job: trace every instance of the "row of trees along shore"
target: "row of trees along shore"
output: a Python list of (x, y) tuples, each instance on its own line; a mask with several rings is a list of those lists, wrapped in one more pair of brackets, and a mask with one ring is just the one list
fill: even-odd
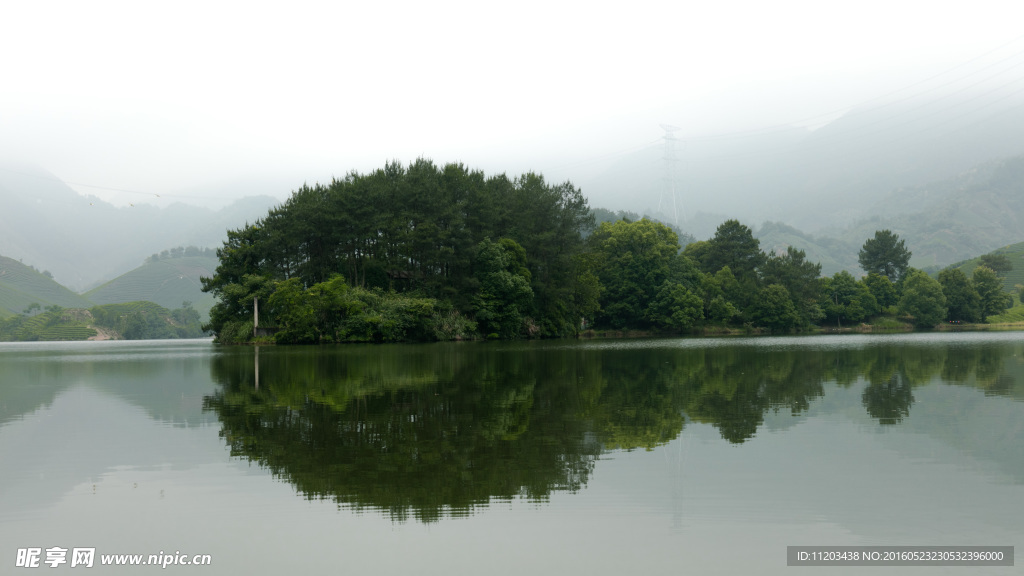
[[(259, 327), (278, 343), (369, 342), (570, 336), (590, 328), (685, 332), (714, 327), (746, 327), (781, 332), (861, 322), (882, 312), (910, 316), (920, 326), (934, 325), (955, 312), (972, 321), (1005, 304), (1003, 292), (983, 297), (994, 271), (980, 267), (971, 280), (950, 271), (942, 284), (907, 265), (910, 254), (895, 234), (882, 230), (865, 243), (860, 262), (869, 274), (859, 281), (846, 271), (822, 278), (819, 264), (807, 262), (805, 252), (789, 247), (784, 254), (764, 254), (749, 228), (733, 219), (721, 224), (713, 238), (680, 246), (679, 237), (669, 226), (646, 219), (596, 223), (582, 192), (570, 183), (550, 184), (539, 174), (487, 176), (458, 164), (437, 165), (421, 158), (406, 167), (394, 162), (367, 174), (352, 173), (325, 185), (304, 186), (258, 221), (227, 233), (215, 275), (203, 279), (203, 289), (218, 296), (208, 326), (224, 344), (254, 339), (254, 306), (258, 306)], [(952, 302), (970, 290), (966, 307)]]

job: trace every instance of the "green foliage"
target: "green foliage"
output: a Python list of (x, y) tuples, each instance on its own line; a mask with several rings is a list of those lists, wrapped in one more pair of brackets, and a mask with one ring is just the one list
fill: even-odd
[(689, 261), (680, 257), (678, 240), (673, 232), (663, 225), (644, 219), (635, 222), (619, 221), (612, 224), (602, 223), (588, 239), (588, 243), (595, 256), (596, 275), (601, 285), (599, 324), (617, 328), (651, 326), (651, 318), (667, 318), (663, 313), (647, 312), (666, 281), (681, 282), (691, 266)]
[[(819, 279), (822, 265), (806, 261), (806, 253), (789, 246), (785, 255), (778, 256), (772, 255), (767, 258), (762, 267), (762, 282), (767, 285), (779, 285), (785, 289), (798, 317), (796, 325), (807, 326), (820, 320), (824, 315), (819, 303), (822, 285)], [(757, 308), (762, 309), (763, 299)]]
[(982, 318), (1003, 313), (1008, 308), (1012, 305), (1013, 301), (1012, 295), (1002, 291), (1002, 282), (993, 270), (984, 266), (978, 266), (972, 274), (972, 282), (979, 296), (981, 313)]
[(684, 247), (696, 241), (693, 235), (682, 231), (679, 227), (671, 223), (659, 219), (648, 214), (641, 215), (637, 213), (624, 210), (612, 211), (607, 209), (594, 207), (590, 209), (594, 219), (595, 228), (605, 221), (610, 224), (622, 219), (627, 222), (634, 222), (645, 218), (652, 221), (666, 226), (676, 234), (679, 242)]
[(981, 298), (971, 280), (958, 268), (946, 268), (939, 273), (938, 278), (947, 306), (947, 320), (958, 322), (977, 322), (982, 319)]
[(728, 220), (718, 227), (714, 236), (707, 244), (706, 250), (698, 261), (702, 270), (707, 273), (714, 273), (727, 266), (741, 283), (752, 281), (756, 278), (756, 271), (767, 259), (761, 250), (759, 241), (754, 237), (750, 228), (735, 220)]
[(267, 300), (268, 310), (274, 311), (273, 315), (277, 330), (275, 334), (276, 341), (280, 343), (315, 343), (320, 341), (322, 334), (327, 328), (316, 321), (312, 294), (304, 288), (297, 277), (277, 283), (273, 292)]
[[(273, 318), (272, 330), (276, 342), (282, 344), (300, 344), (342, 342), (398, 342), (402, 341), (440, 339), (439, 334), (451, 335), (452, 339), (464, 337), (473, 324), (459, 318), (439, 314), (435, 300), (390, 292), (349, 287), (343, 276), (338, 275), (305, 289), (296, 277), (275, 283), (273, 291), (266, 300), (267, 318)], [(229, 326), (230, 342), (246, 341), (252, 337), (252, 325), (240, 324)], [(266, 326), (262, 318), (260, 327)], [(447, 322), (439, 326), (437, 322)]]
[(461, 315), (456, 309), (451, 309), (446, 311), (436, 311), (432, 318), (434, 338), (439, 341), (455, 341), (472, 339), (475, 335), (478, 328), (478, 324)]
[(867, 286), (855, 280), (849, 272), (841, 271), (829, 278), (823, 278), (820, 304), (825, 316), (825, 321), (841, 327), (843, 323), (847, 324), (861, 322), (880, 311), (877, 301)]
[(473, 310), (482, 330), (488, 334), (495, 333), (506, 339), (517, 338), (524, 330), (524, 322), (533, 305), (534, 294), (530, 284), (531, 276), (526, 264), (525, 250), (511, 239), (503, 238), (497, 244), (486, 238), (478, 244), (474, 274), (480, 288), (473, 301)]
[(81, 309), (65, 309), (55, 306), (48, 306), (45, 311), (33, 316), (19, 315), (0, 320), (0, 341), (52, 341), (85, 340), (97, 334), (96, 330), (88, 326), (89, 316)]
[(878, 306), (883, 309), (894, 306), (898, 303), (899, 295), (897, 285), (892, 282), (889, 277), (879, 274), (875, 272), (871, 272), (861, 280), (875, 299)]
[(867, 239), (857, 256), (862, 269), (868, 273), (875, 273), (885, 276), (894, 282), (898, 282), (905, 274), (908, 268), (911, 252), (906, 248), (904, 240), (889, 230), (880, 230), (875, 232), (874, 238)]
[(791, 330), (802, 322), (800, 315), (794, 305), (786, 288), (780, 284), (772, 284), (762, 289), (759, 295), (754, 314), (755, 320), (759, 326), (767, 327), (773, 332), (783, 332)]
[(693, 327), (703, 320), (703, 302), (700, 297), (682, 284), (666, 280), (661, 287), (645, 313), (645, 319), (658, 328), (673, 330), (685, 330)]
[(980, 257), (981, 265), (990, 269), (995, 272), (998, 276), (1005, 276), (1006, 273), (1014, 269), (1010, 260), (1006, 254), (991, 253)]
[(707, 322), (717, 325), (725, 325), (740, 315), (740, 311), (730, 302), (726, 295), (727, 288), (730, 292), (738, 285), (729, 268), (725, 267), (715, 275), (701, 274), (699, 284), (699, 291), (703, 297), (704, 317)]
[(416, 298), (400, 294), (366, 290), (361, 288), (355, 288), (350, 291), (351, 299), (344, 304), (351, 312), (345, 316), (341, 333), (346, 341), (361, 342), (395, 342), (433, 339), (435, 333), (434, 326), (430, 323), (434, 316), (436, 303), (434, 299)]
[[(514, 251), (515, 269), (508, 272), (526, 281), (534, 297), (517, 311), (533, 332), (544, 337), (575, 333), (583, 312), (578, 306), (591, 306), (593, 300), (584, 295), (594, 286), (577, 291), (577, 281), (588, 282), (588, 275), (581, 270), (582, 236), (593, 227), (593, 218), (580, 191), (569, 183), (550, 185), (540, 175), (529, 173), (512, 180), (503, 174), (488, 178), (457, 163), (439, 167), (422, 158), (405, 167), (395, 162), (368, 174), (352, 173), (327, 185), (303, 186), (284, 203), (250, 226), (231, 231), (218, 254), (220, 263), (212, 277), (203, 278), (203, 289), (219, 299), (211, 314), (210, 328), (218, 332), (227, 322), (242, 321), (252, 308), (241, 303), (245, 276), (262, 277), (268, 282), (295, 280), (310, 288), (340, 274), (350, 287), (417, 295), (462, 312), (478, 310), (481, 276), (475, 272), (479, 245), (484, 239), (499, 237)], [(311, 335), (294, 334), (295, 340), (306, 341)]]
[[(215, 332), (217, 341), (223, 343), (234, 343), (246, 340), (225, 339), (222, 334), (229, 321), (234, 326), (229, 332), (233, 334), (241, 334), (237, 329), (247, 321), (251, 329), (257, 302), (266, 302), (275, 289), (273, 281), (266, 277), (254, 274), (245, 274), (238, 278), (238, 282), (222, 283), (211, 289), (219, 299), (210, 312), (210, 321), (203, 329)], [(274, 325), (273, 311), (262, 310), (260, 324), (267, 325)]]
[(902, 296), (899, 302), (899, 310), (913, 318), (915, 326), (919, 328), (929, 328), (933, 327), (943, 320), (947, 314), (946, 300), (940, 283), (922, 271), (912, 268), (907, 271), (903, 285)]
[(89, 309), (65, 309), (55, 305), (47, 306), (45, 311), (33, 316), (19, 315), (0, 321), (0, 341), (75, 340), (84, 340), (98, 335), (97, 328), (101, 328), (117, 337), (131, 339), (191, 338), (203, 336), (198, 315), (188, 302), (183, 303), (182, 308), (171, 311), (151, 302), (134, 302), (124, 304), (95, 306)]
[(575, 288), (573, 295), (573, 302), (575, 310), (579, 313), (582, 326), (594, 319), (598, 314), (600, 310), (601, 283), (595, 271), (597, 266), (597, 255), (593, 253), (582, 253), (575, 258), (574, 267), (576, 271)]
[(182, 307), (172, 311), (152, 302), (139, 301), (119, 304), (111, 304), (94, 306), (88, 310), (96, 325), (117, 333), (122, 338), (128, 340), (155, 339), (199, 338), (204, 332), (200, 323), (198, 312), (193, 308), (190, 302), (182, 302)]

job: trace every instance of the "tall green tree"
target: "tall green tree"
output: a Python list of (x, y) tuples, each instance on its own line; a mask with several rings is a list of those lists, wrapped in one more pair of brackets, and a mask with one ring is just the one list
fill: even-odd
[(920, 328), (929, 328), (933, 327), (944, 319), (947, 313), (947, 307), (941, 284), (923, 271), (911, 268), (907, 271), (899, 306), (900, 311), (912, 317), (916, 326)]
[(937, 277), (947, 304), (947, 319), (951, 321), (964, 322), (978, 322), (981, 318), (981, 298), (972, 282), (959, 268), (948, 268), (941, 271)]
[(478, 253), (475, 264), (475, 274), (478, 278), (480, 289), (474, 301), (474, 307), (477, 320), (486, 334), (495, 334), (504, 339), (514, 338), (520, 335), (524, 328), (524, 320), (532, 305), (534, 296), (530, 283), (530, 273), (526, 268), (526, 254), (524, 249), (512, 240), (505, 238), (496, 243), (484, 238), (478, 246)]
[(911, 252), (906, 248), (905, 243), (898, 235), (888, 230), (880, 230), (875, 232), (874, 237), (865, 242), (858, 255), (859, 262), (863, 270), (868, 273), (876, 273), (888, 277), (891, 281), (896, 282), (903, 278), (909, 266)]
[(773, 332), (783, 332), (788, 331), (800, 324), (802, 320), (786, 288), (780, 284), (771, 284), (760, 291), (754, 314), (754, 318), (758, 325), (769, 328)]
[(700, 256), (700, 269), (705, 273), (714, 274), (728, 266), (740, 289), (727, 298), (740, 310), (740, 319), (751, 322), (753, 310), (760, 288), (759, 268), (765, 263), (766, 256), (760, 249), (759, 241), (754, 237), (750, 228), (735, 220), (728, 220), (718, 227), (714, 236), (703, 246), (696, 246), (690, 253)]
[(588, 239), (588, 244), (595, 255), (597, 276), (602, 287), (600, 303), (601, 311), (598, 317), (599, 323), (616, 328), (650, 326), (652, 316), (647, 312), (666, 281), (680, 281), (686, 266), (679, 267), (679, 245), (675, 233), (665, 226), (645, 219), (634, 222), (620, 221), (612, 223), (603, 222)]
[(807, 262), (805, 252), (789, 246), (785, 255), (768, 255), (762, 267), (762, 279), (765, 285), (777, 284), (785, 288), (794, 305), (799, 318), (798, 324), (806, 326), (818, 321), (824, 316), (819, 303), (821, 292), (821, 284), (820, 280), (821, 264)]
[(849, 272), (842, 270), (831, 277), (822, 279), (821, 306), (825, 316), (825, 321), (841, 327), (844, 323), (848, 324), (862, 321), (879, 312), (877, 301), (866, 286), (858, 281)]
[(754, 237), (750, 228), (736, 220), (727, 220), (718, 227), (714, 236), (708, 242), (701, 264), (701, 269), (708, 273), (714, 273), (726, 266), (730, 268), (735, 276), (742, 282), (746, 279), (756, 279), (756, 270), (767, 260), (760, 248), (760, 242)]
[(709, 274), (700, 274), (699, 291), (703, 298), (704, 310), (704, 317), (707, 322), (717, 325), (724, 325), (728, 324), (740, 316), (740, 311), (731, 300), (740, 289), (739, 285), (730, 269), (726, 266), (713, 275)]
[(875, 299), (879, 307), (883, 309), (897, 304), (899, 299), (898, 285), (893, 283), (888, 277), (872, 272), (863, 277), (860, 281), (864, 284)]
[(981, 256), (981, 265), (993, 270), (998, 276), (1005, 276), (1005, 274), (1013, 269), (1012, 263), (1005, 254), (998, 254), (992, 253)]
[(681, 283), (666, 280), (661, 286), (645, 313), (645, 318), (659, 328), (677, 330), (685, 330), (691, 328), (703, 320), (703, 302), (699, 296)]
[(981, 319), (986, 318), (991, 315), (1000, 314), (1012, 304), (1012, 295), (1002, 291), (1002, 281), (994, 271), (984, 266), (978, 266), (972, 274), (972, 281), (978, 293), (980, 299)]

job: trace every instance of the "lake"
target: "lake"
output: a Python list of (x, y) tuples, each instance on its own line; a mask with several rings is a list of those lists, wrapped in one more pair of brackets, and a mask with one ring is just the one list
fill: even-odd
[[(205, 341), (0, 343), (0, 574), (20, 573), (36, 547), (41, 570), (50, 553), (60, 571), (70, 571), (75, 548), (94, 549), (94, 572), (133, 573), (131, 567), (100, 564), (119, 555), (153, 555), (172, 572), (220, 574), (655, 574), (930, 573), (969, 573), (966, 567), (787, 568), (787, 546), (1018, 546), (1024, 543), (1024, 332), (736, 338), (699, 338), (317, 347), (220, 347)], [(209, 555), (208, 566), (174, 565), (173, 561), (203, 556)], [(983, 574), (1017, 574), (1015, 567), (985, 567)]]

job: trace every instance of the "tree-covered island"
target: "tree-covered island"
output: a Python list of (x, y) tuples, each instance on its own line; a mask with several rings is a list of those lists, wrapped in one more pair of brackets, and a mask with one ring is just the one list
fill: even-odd
[(203, 279), (203, 289), (217, 296), (208, 327), (222, 344), (272, 340), (279, 343), (380, 342), (494, 338), (511, 339), (573, 336), (585, 330), (641, 330), (666, 333), (743, 329), (775, 333), (807, 330), (817, 326), (849, 326), (883, 314), (926, 328), (946, 320), (976, 321), (1007, 307), (1013, 298), (998, 289), (998, 275), (988, 267), (979, 267), (971, 279), (944, 272), (937, 280), (908, 266), (910, 254), (898, 236), (885, 229), (866, 241), (859, 260), (867, 275), (859, 280), (846, 271), (822, 278), (820, 264), (807, 262), (805, 253), (790, 246), (784, 253), (764, 253), (750, 228), (733, 219), (720, 225), (712, 239), (682, 245), (673, 228), (649, 219), (605, 221), (598, 224), (581, 191), (570, 183), (550, 184), (539, 174), (485, 176), (460, 164), (437, 165), (421, 158), (406, 167), (396, 162), (364, 175), (355, 172), (327, 184), (305, 185), (259, 221), (227, 233), (215, 275)]

